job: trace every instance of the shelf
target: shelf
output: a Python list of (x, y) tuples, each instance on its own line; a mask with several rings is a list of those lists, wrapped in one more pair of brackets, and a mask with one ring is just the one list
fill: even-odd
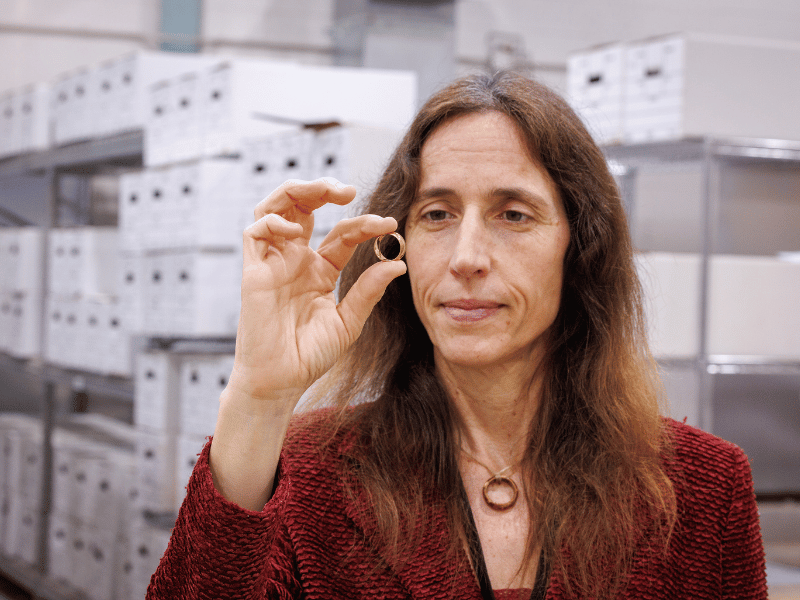
[(87, 140), (28, 154), (8, 158), (0, 161), (0, 177), (41, 174), (52, 168), (63, 172), (90, 173), (107, 167), (137, 167), (142, 165), (143, 139), (143, 130), (134, 130), (112, 136)]
[(43, 574), (33, 566), (17, 559), (0, 554), (0, 573), (18, 586), (30, 592), (35, 600), (90, 600), (88, 596), (66, 584), (55, 580)]
[(161, 350), (173, 352), (177, 354), (181, 353), (192, 354), (234, 354), (235, 348), (235, 337), (233, 336), (207, 338), (165, 337), (152, 336), (147, 338), (146, 348), (150, 350)]
[(761, 162), (762, 161), (792, 163), (800, 163), (800, 142), (769, 139), (741, 138), (692, 138), (681, 140), (620, 145), (609, 145), (602, 148), (608, 159), (630, 167), (651, 163), (688, 162), (701, 160), (708, 155), (720, 158), (737, 159)]
[(800, 375), (800, 361), (793, 361), (763, 356), (743, 356), (711, 355), (706, 362), (706, 369), (709, 374), (716, 375), (740, 374), (745, 375)]
[(27, 359), (13, 357), (0, 352), (0, 364), (32, 379), (63, 385), (75, 392), (84, 392), (91, 395), (134, 401), (134, 383), (131, 378), (118, 376), (106, 375), (66, 368), (46, 363), (37, 358)]

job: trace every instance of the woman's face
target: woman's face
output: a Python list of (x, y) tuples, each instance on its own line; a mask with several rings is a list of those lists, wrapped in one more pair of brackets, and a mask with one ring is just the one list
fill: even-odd
[(546, 351), (546, 332), (556, 318), (560, 303), (564, 258), (570, 237), (567, 220), (556, 186), (545, 170), (531, 160), (515, 123), (503, 113), (491, 112), (458, 117), (435, 130), (422, 147), (420, 188), (409, 213), (405, 231), (408, 269), (415, 308), (433, 344), (436, 358), (457, 365), (478, 367), (505, 366), (514, 361), (538, 361)]

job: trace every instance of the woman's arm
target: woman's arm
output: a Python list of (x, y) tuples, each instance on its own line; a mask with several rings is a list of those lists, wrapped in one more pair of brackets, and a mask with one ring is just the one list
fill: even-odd
[(406, 272), (402, 261), (376, 263), (365, 272), (338, 306), (334, 294), (337, 278), (358, 244), (396, 229), (396, 220), (368, 214), (340, 222), (314, 252), (308, 245), (313, 229), (313, 211), (326, 203), (347, 204), (355, 197), (355, 189), (328, 178), (308, 182), (289, 180), (256, 206), (254, 223), (243, 232), (242, 304), (236, 343), (234, 367), (227, 387), (223, 392), (209, 460), (215, 486), (225, 498), (247, 509), (260, 511), (273, 491), (276, 467), (291, 416), (300, 396), (333, 365), (360, 334), (363, 324), (391, 280)]

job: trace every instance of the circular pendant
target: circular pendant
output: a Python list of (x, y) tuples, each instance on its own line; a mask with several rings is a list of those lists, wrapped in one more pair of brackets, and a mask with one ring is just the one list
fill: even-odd
[[(518, 488), (515, 482), (511, 478), (499, 475), (495, 475), (485, 482), (483, 489), (483, 494), (484, 500), (489, 507), (498, 511), (504, 511), (509, 509), (515, 505), (518, 497)], [(505, 490), (510, 499), (504, 502), (496, 502), (490, 498), (490, 493), (496, 490)]]

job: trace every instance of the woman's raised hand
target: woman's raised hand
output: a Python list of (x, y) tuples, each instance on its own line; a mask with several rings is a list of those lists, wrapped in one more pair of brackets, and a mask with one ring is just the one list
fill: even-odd
[(366, 271), (338, 306), (334, 294), (338, 276), (359, 243), (395, 230), (397, 226), (395, 219), (368, 215), (343, 220), (335, 226), (315, 252), (308, 244), (313, 228), (313, 211), (329, 202), (341, 205), (349, 203), (355, 196), (355, 188), (327, 178), (309, 182), (293, 180), (285, 183), (256, 206), (254, 223), (245, 230), (241, 314), (237, 336), (235, 365), (229, 385), (254, 399), (268, 401), (298, 399), (309, 386), (327, 371), (358, 336), (367, 317), (391, 280), (405, 272), (405, 265), (401, 261), (375, 264)]
[(377, 263), (367, 269), (337, 306), (334, 294), (337, 278), (358, 244), (396, 229), (396, 220), (368, 214), (339, 222), (315, 251), (308, 246), (313, 229), (313, 211), (326, 203), (347, 204), (354, 198), (356, 189), (330, 179), (286, 182), (255, 207), (255, 222), (244, 231), (242, 298), (233, 372), (220, 398), (220, 407), (210, 454), (210, 464), (215, 487), (229, 500), (251, 510), (260, 510), (272, 492), (279, 456), (293, 410), (304, 391), (323, 375), (357, 338), (366, 319), (392, 279), (406, 272), (403, 261)]

